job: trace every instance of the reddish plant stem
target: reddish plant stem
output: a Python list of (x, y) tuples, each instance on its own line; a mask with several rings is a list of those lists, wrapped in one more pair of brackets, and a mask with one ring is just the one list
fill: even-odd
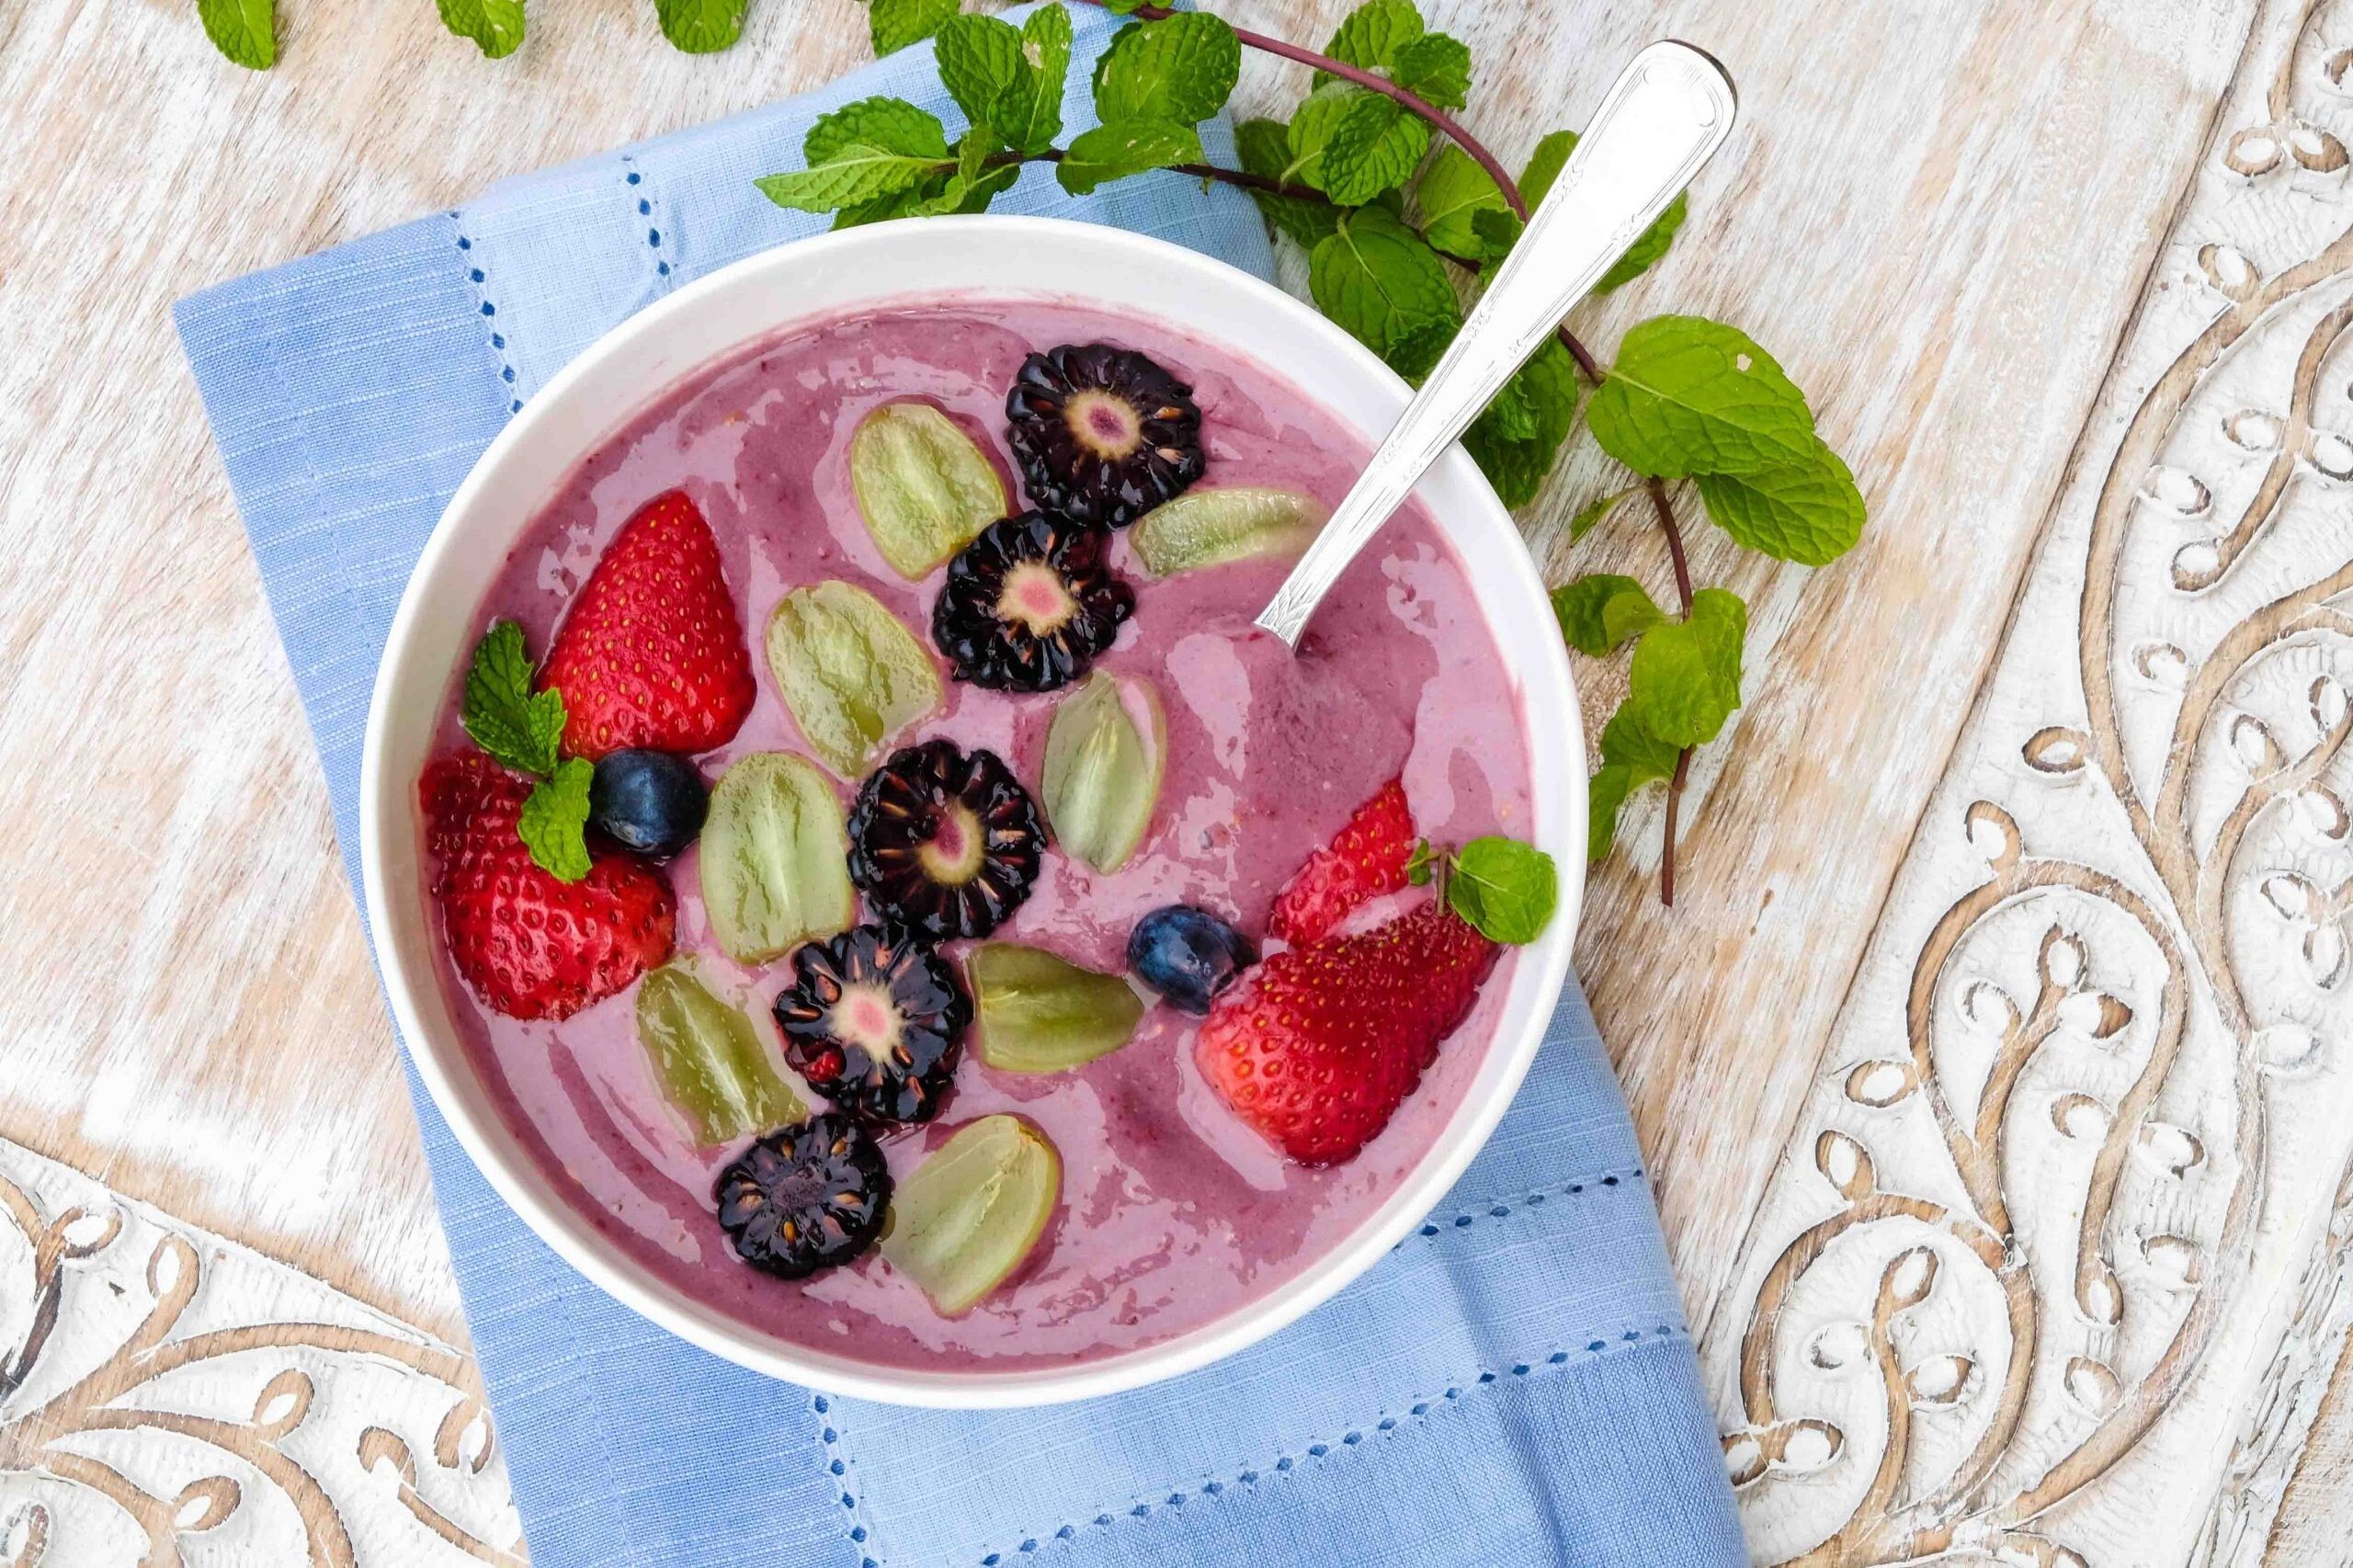
[[(1681, 612), (1687, 619), (1692, 611), (1693, 591), (1682, 537), (1662, 480), (1654, 477), (1647, 480), (1646, 488), (1670, 554)], [(1692, 752), (1687, 747), (1680, 749), (1668, 786), (1661, 872), (1662, 903), (1671, 908), (1675, 903), (1676, 855), (1680, 801), (1686, 786)]]
[[(1188, 163), (1165, 165), (1171, 172), (1228, 184), (1243, 188), (1290, 198), (1329, 202), (1325, 194), (1312, 187), (1246, 171), (1203, 164)], [(984, 161), (987, 167), (1002, 167), (1029, 162), (1061, 164), (1066, 155), (1063, 148), (1050, 148), (1038, 153), (1001, 153), (992, 154)]]

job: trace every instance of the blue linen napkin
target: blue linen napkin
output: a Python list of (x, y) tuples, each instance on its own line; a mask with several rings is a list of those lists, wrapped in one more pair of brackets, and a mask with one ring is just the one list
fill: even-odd
[[(1354, 1286), (1289, 1330), (1213, 1368), (1138, 1392), (1040, 1411), (974, 1414), (914, 1411), (824, 1396), (739, 1369), (673, 1338), (615, 1303), (545, 1248), (491, 1191), (410, 1074), (437, 1194), (534, 1561), (544, 1568), (710, 1568), (756, 1563), (831, 1568), (1010, 1568), (1018, 1564), (1597, 1565), (1745, 1562), (1740, 1532), (1623, 1099), (1574, 982), (1516, 1106), (1461, 1184), (1422, 1228)], [(876, 92), (915, 97), (956, 125), (922, 47), (793, 101), (501, 185), (469, 205), (187, 299), (176, 316), (327, 773), (338, 832), (355, 883), (357, 779), (366, 709), (392, 610), (445, 501), (511, 413), (594, 337), (676, 286), (824, 222), (776, 210), (753, 190), (754, 176), (798, 165), (801, 136), (816, 114)], [(1267, 239), (1246, 198), (1169, 175), (1126, 181), (1074, 200), (1034, 167), (997, 209), (1058, 214), (1154, 233), (1267, 277)], [(1115, 22), (1080, 6), (1068, 122), (1089, 124), (1085, 85)], [(1210, 127), (1211, 156), (1232, 157), (1230, 132)]]

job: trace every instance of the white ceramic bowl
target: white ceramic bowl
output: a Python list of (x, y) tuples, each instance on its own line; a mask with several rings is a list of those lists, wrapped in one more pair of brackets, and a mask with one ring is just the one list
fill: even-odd
[(951, 290), (983, 297), (1064, 298), (1139, 315), (1173, 317), (1186, 333), (1279, 374), (1373, 440), (1389, 427), (1409, 397), (1405, 385), (1355, 340), (1291, 297), (1228, 266), (1169, 244), (1111, 228), (1033, 218), (977, 216), (882, 223), (806, 240), (732, 265), (638, 313), (581, 354), (508, 424), (459, 489), (426, 547), (392, 628), (367, 730), (359, 822), (367, 897), (376, 951), (398, 1024), (442, 1113), (491, 1184), (551, 1247), (622, 1302), (697, 1346), (765, 1373), (858, 1397), (934, 1406), (1024, 1406), (1108, 1393), (1197, 1369), (1283, 1327), (1348, 1283), (1418, 1224), (1460, 1176), (1501, 1117), (1530, 1062), (1565, 975), (1580, 903), (1586, 837), (1586, 770), (1576, 697), (1547, 597), (1514, 524), (1468, 456), (1449, 450), (1419, 490), (1459, 554), (1522, 694), (1533, 775), (1533, 836), (1562, 869), (1561, 906), (1542, 939), (1520, 955), (1495, 1034), (1463, 1100), (1419, 1164), (1351, 1234), (1273, 1291), (1165, 1343), (1071, 1366), (1014, 1371), (928, 1371), (872, 1365), (766, 1335), (655, 1279), (594, 1230), (517, 1145), (464, 1051), (437, 974), (436, 937), (425, 892), (415, 782), (428, 756), (451, 676), (470, 652), (482, 595), (517, 539), (577, 462), (677, 381), (736, 349), (796, 323)]

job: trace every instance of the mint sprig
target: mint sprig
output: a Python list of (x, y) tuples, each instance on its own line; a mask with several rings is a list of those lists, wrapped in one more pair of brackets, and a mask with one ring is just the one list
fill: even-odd
[(523, 43), (526, 28), (524, 0), (438, 0), (438, 13), (446, 28), (455, 35), (473, 41), (486, 58), (500, 59), (513, 53)]
[(1558, 903), (1557, 870), (1549, 854), (1504, 835), (1486, 835), (1452, 849), (1437, 848), (1427, 838), (1416, 843), (1405, 871), (1409, 885), (1438, 884), (1440, 898), (1451, 911), (1494, 941), (1522, 946), (1536, 940), (1550, 921)]
[(460, 724), (482, 750), (500, 765), (540, 780), (521, 809), (517, 831), (534, 860), (562, 881), (578, 881), (592, 869), (585, 836), (593, 763), (561, 756), (567, 714), (560, 691), (533, 691), (535, 670), (520, 624), (508, 619), (494, 622), (478, 643), (466, 677), (460, 706)]
[(731, 47), (741, 36), (749, 0), (655, 0), (656, 17), (662, 33), (675, 47), (687, 53), (714, 53)]
[(199, 18), (203, 30), (222, 54), (236, 64), (254, 70), (267, 70), (277, 60), (274, 0), (198, 0)]

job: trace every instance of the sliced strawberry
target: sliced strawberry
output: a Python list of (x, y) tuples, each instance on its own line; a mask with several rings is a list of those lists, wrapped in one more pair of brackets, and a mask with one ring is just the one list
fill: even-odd
[(706, 752), (733, 739), (753, 706), (756, 691), (745, 635), (722, 572), (717, 542), (699, 509), (683, 492), (669, 492), (648, 503), (618, 532), (574, 599), (558, 631), (538, 684), (562, 692), (566, 707), (565, 750), (593, 760), (616, 750), (639, 747), (682, 754)]
[(1210, 1085), (1239, 1116), (1294, 1160), (1315, 1166), (1350, 1159), (1386, 1126), (1437, 1055), (1439, 1045), (1466, 1017), (1496, 956), (1497, 946), (1434, 901), (1370, 931), (1293, 948), (1266, 960), (1250, 979), (1218, 1001), (1196, 1039), (1196, 1062)]
[(1405, 888), (1406, 869), (1418, 836), (1401, 781), (1393, 778), (1358, 808), (1329, 846), (1313, 853), (1276, 898), (1269, 919), (1269, 935), (1295, 947), (1320, 940), (1365, 901)]
[(517, 832), (517, 819), (532, 783), (470, 748), (432, 763), (419, 784), (435, 867), (433, 891), (440, 904), (448, 946), (461, 977), (494, 1011), (519, 1018), (562, 1018), (619, 991), (670, 956), (674, 944), (675, 902), (665, 880), (645, 864), (620, 854), (597, 857), (585, 880), (563, 883), (532, 860)]

